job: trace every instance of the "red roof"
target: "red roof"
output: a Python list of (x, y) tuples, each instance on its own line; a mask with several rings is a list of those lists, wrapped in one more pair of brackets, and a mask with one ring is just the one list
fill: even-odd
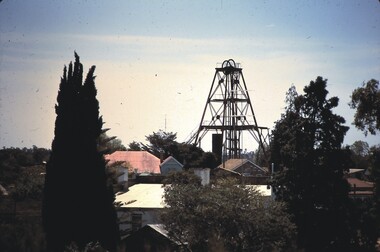
[(347, 178), (347, 180), (351, 187), (355, 187), (354, 186), (358, 189), (373, 189), (375, 183), (362, 180), (355, 178)]
[(152, 173), (160, 173), (160, 159), (146, 151), (115, 151), (114, 153), (107, 155), (105, 155), (105, 159), (109, 161), (110, 165), (111, 164), (118, 161), (128, 162), (131, 165), (133, 170), (137, 169), (137, 173), (143, 173), (147, 172)]
[(355, 178), (347, 178), (347, 180), (351, 187), (351, 191), (348, 193), (352, 196), (356, 196), (355, 195), (359, 196), (363, 196), (368, 195), (366, 196), (371, 196), (373, 195), (374, 183), (372, 182), (365, 181)]

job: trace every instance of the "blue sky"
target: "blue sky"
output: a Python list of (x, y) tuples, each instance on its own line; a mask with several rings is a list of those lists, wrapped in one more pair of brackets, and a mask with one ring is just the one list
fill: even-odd
[[(80, 55), (85, 71), (96, 64), (96, 82), (100, 107), (109, 135), (117, 136), (125, 145), (133, 141), (145, 141), (145, 136), (161, 129), (177, 133), (177, 141), (184, 141), (199, 124), (217, 64), (231, 58), (241, 64), (259, 126), (272, 128), (283, 112), (285, 93), (293, 83), (301, 94), (303, 87), (318, 76), (328, 79), (329, 97), (338, 96), (341, 102), (335, 112), (345, 118), (350, 129), (345, 138), (345, 144), (351, 144), (357, 140), (367, 141), (370, 145), (379, 144), (379, 136), (366, 137), (352, 126), (354, 112), (348, 105), (352, 91), (371, 78), (380, 79), (380, 5), (379, 0), (313, 1), (98, 1), (41, 1), (3, 0), (0, 4), (0, 145), (7, 147), (29, 147), (34, 146), (50, 148), (54, 133), (54, 107), (63, 66), (74, 60), (74, 50)], [(257, 145), (246, 135), (243, 148), (254, 149)], [(208, 151), (207, 142), (202, 148)]]

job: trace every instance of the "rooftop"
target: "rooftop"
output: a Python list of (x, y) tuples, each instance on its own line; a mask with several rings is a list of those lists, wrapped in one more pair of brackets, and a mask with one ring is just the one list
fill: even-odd
[(160, 174), (160, 159), (150, 153), (146, 151), (115, 151), (113, 154), (105, 155), (105, 159), (111, 164), (118, 161), (122, 161), (127, 163), (131, 166), (132, 170), (136, 170), (137, 173), (153, 173)]
[(234, 171), (234, 170), (248, 162), (258, 169), (259, 169), (265, 172), (265, 169), (259, 166), (248, 159), (230, 159), (226, 161), (218, 166), (218, 168), (221, 168), (227, 170)]
[(138, 184), (131, 186), (127, 192), (117, 195), (116, 196), (115, 202), (121, 202), (121, 208), (163, 208), (165, 205), (163, 199), (164, 191), (163, 184)]
[[(137, 184), (130, 187), (128, 191), (124, 193), (116, 195), (115, 202), (121, 203), (120, 208), (165, 208), (164, 197), (164, 189), (163, 184)], [(263, 196), (271, 196), (271, 189), (264, 185), (245, 185), (248, 187), (257, 190)]]

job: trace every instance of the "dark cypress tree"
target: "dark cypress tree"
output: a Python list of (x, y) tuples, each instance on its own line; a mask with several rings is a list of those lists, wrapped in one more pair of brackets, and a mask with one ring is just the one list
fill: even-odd
[(68, 245), (75, 243), (80, 249), (90, 242), (98, 242), (109, 251), (115, 251), (118, 238), (118, 230), (115, 209), (113, 205), (114, 195), (111, 186), (107, 185), (106, 168), (106, 162), (102, 154), (98, 149), (98, 139), (102, 132), (103, 119), (99, 115), (99, 104), (96, 98), (97, 91), (95, 87), (94, 74), (95, 66), (91, 67), (83, 85), (83, 67), (79, 60), (79, 56), (75, 52), (75, 64), (70, 63), (68, 70), (65, 66), (55, 108), (56, 112), (55, 135), (52, 145), (52, 152), (46, 168), (43, 209), (42, 210), (44, 227), (46, 232), (48, 251), (63, 251)]

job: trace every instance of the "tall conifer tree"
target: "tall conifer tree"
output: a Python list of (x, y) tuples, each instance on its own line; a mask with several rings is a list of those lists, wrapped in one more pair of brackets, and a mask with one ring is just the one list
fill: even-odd
[(271, 161), (275, 166), (275, 175), (273, 184), (277, 199), (287, 202), (290, 210), (298, 229), (298, 245), (308, 251), (340, 251), (349, 247), (350, 238), (349, 229), (347, 225), (348, 185), (343, 176), (346, 166), (344, 153), (341, 148), (348, 127), (344, 126), (345, 121), (343, 117), (334, 114), (332, 110), (338, 105), (338, 97), (326, 98), (329, 91), (325, 90), (328, 81), (319, 76), (315, 81), (311, 81), (309, 85), (304, 88), (305, 95), (298, 95), (293, 88), (289, 90), (287, 98), (288, 104), (286, 112), (276, 124), (272, 133), (271, 150)]
[(69, 68), (64, 67), (55, 108), (56, 112), (55, 135), (52, 145), (52, 152), (46, 168), (43, 209), (43, 222), (47, 237), (48, 251), (62, 251), (69, 245), (73, 243), (82, 248), (89, 242), (99, 242), (102, 246), (110, 251), (115, 251), (118, 237), (118, 232), (115, 209), (113, 205), (114, 195), (111, 186), (107, 185), (106, 168), (106, 163), (102, 153), (98, 151), (98, 140), (102, 130), (102, 118), (99, 114), (99, 104), (96, 97), (97, 91), (95, 87), (94, 77), (95, 66), (91, 67), (83, 84), (83, 67), (79, 60), (79, 56), (75, 52), (75, 62), (69, 64)]

